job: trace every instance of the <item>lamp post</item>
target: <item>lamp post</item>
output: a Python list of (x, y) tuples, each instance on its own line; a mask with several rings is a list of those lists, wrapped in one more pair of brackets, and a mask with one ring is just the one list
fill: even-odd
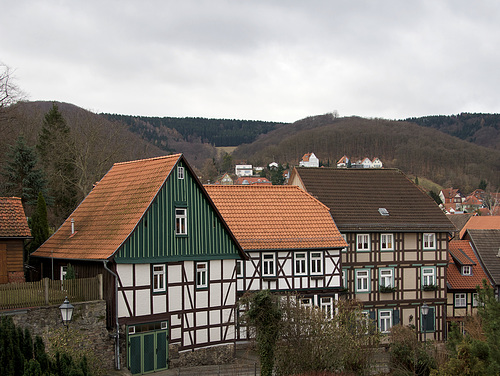
[(68, 329), (69, 322), (72, 320), (73, 310), (74, 310), (74, 306), (70, 304), (68, 298), (66, 297), (64, 302), (63, 303), (59, 308), (61, 312), (62, 320), (64, 326)]
[(422, 324), (424, 331), (423, 330), (424, 336), (424, 345), (426, 342), (426, 333), (427, 319), (427, 315), (429, 311), (429, 306), (424, 302), (421, 308), (421, 313), (423, 317)]

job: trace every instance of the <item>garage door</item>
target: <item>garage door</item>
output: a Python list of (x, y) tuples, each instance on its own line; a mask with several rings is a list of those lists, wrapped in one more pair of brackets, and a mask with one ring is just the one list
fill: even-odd
[(128, 326), (128, 367), (132, 374), (144, 374), (168, 368), (168, 321), (143, 324), (132, 326)]

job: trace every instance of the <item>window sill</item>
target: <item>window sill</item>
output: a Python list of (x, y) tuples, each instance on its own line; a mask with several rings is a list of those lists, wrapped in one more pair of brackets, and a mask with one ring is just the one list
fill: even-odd
[(262, 277), (263, 281), (277, 281), (278, 279), (278, 277), (276, 276), (264, 276)]
[(312, 275), (309, 277), (313, 280), (320, 280), (324, 279), (324, 275)]

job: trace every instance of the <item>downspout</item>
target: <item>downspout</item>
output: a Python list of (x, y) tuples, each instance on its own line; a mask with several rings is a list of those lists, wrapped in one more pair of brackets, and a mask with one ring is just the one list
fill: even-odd
[(118, 277), (116, 273), (115, 273), (107, 267), (107, 260), (103, 260), (103, 265), (105, 269), (106, 270), (115, 277), (115, 313), (116, 325), (115, 344), (116, 369), (120, 371), (120, 356), (119, 339), (120, 329), (118, 319)]

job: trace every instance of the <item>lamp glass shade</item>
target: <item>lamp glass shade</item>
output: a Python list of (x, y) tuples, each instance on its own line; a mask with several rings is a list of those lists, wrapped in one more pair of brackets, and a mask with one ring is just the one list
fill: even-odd
[(429, 310), (429, 306), (425, 303), (424, 303), (421, 308), (421, 311), (422, 315), (426, 316), (428, 314)]
[(67, 325), (72, 319), (73, 312), (74, 308), (74, 306), (70, 304), (68, 298), (66, 297), (64, 302), (63, 303), (59, 308), (61, 312), (62, 320), (64, 325)]

